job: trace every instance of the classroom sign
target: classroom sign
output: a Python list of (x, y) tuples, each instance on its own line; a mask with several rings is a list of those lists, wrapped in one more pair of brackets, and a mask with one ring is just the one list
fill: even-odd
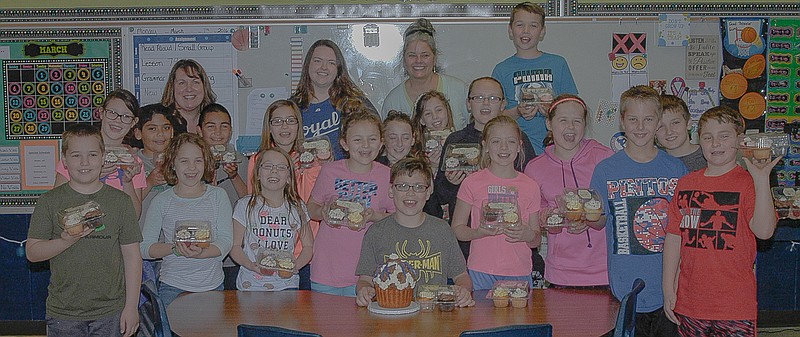
[[(113, 86), (108, 55), (108, 41), (45, 40), (42, 41), (8, 41), (0, 43), (0, 47), (8, 50), (9, 58), (2, 60), (3, 92), (4, 136), (6, 140), (41, 139), (57, 139), (70, 124), (100, 122), (95, 109), (102, 105), (105, 95)], [(103, 47), (106, 53), (96, 53)]]
[(800, 19), (792, 18), (771, 19), (769, 31), (769, 40), (767, 56), (768, 69), (767, 94), (767, 121), (766, 125), (768, 131), (783, 131), (784, 124), (800, 120), (800, 59), (794, 55), (800, 42)]
[(748, 128), (756, 127), (763, 130), (764, 113), (766, 109), (765, 93), (766, 89), (766, 62), (767, 20), (762, 18), (726, 18), (720, 20), (723, 51), (723, 62), (719, 89), (721, 94), (720, 105), (728, 106), (740, 112), (743, 117), (748, 121)]
[(49, 30), (0, 30), (0, 73), (2, 77), (0, 99), (2, 119), (0, 123), (0, 205), (28, 205), (31, 198), (53, 187), (58, 156), (59, 140), (63, 132), (71, 125), (80, 123), (99, 124), (97, 108), (103, 104), (106, 95), (121, 84), (121, 55), (120, 51), (121, 33), (120, 29), (81, 29)]

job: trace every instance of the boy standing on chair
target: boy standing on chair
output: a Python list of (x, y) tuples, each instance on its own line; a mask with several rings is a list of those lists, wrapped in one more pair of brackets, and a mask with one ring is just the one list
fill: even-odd
[(615, 297), (620, 300), (629, 292), (635, 279), (642, 278), (646, 285), (637, 298), (636, 333), (643, 336), (676, 336), (676, 326), (664, 315), (661, 289), (662, 259), (668, 206), (678, 179), (687, 173), (687, 169), (683, 163), (655, 146), (655, 133), (660, 121), (662, 112), (658, 93), (648, 86), (635, 86), (624, 92), (620, 99), (620, 125), (626, 136), (625, 148), (599, 163), (594, 170), (590, 186), (600, 194), (604, 210), (608, 216), (605, 224), (607, 241), (609, 283)]
[(780, 158), (759, 160), (744, 158), (747, 170), (736, 164), (737, 136), (744, 132), (745, 126), (739, 113), (729, 107), (714, 107), (705, 112), (699, 120), (700, 145), (708, 164), (707, 168), (688, 174), (679, 180), (669, 210), (669, 222), (664, 250), (663, 285), (665, 312), (668, 318), (679, 325), (678, 330), (681, 336), (756, 336), (755, 325), (757, 315), (756, 280), (753, 268), (756, 254), (756, 238), (768, 240), (775, 230), (777, 219), (770, 191), (769, 174)]
[[(133, 204), (128, 195), (103, 183), (99, 180), (104, 158), (104, 145), (99, 130), (92, 126), (79, 124), (69, 128), (62, 136), (62, 155), (71, 180), (42, 195), (39, 199), (31, 217), (25, 253), (31, 262), (49, 261), (51, 272), (46, 308), (47, 336), (131, 336), (137, 331), (139, 322), (138, 305), (141, 281), (142, 263), (139, 247), (142, 238)], [(89, 201), (96, 202), (104, 216), (99, 227), (84, 226), (82, 230), (65, 229), (60, 220), (59, 212), (83, 204)], [(87, 215), (77, 214), (85, 219)]]

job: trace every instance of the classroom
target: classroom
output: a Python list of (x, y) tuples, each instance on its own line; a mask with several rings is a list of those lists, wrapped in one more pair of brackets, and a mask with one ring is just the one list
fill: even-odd
[[(522, 8), (518, 2), (320, 0), (300, 2), (272, 0), (125, 1), (113, 4), (92, 0), (0, 4), (0, 72), (2, 76), (0, 139), (0, 289), (0, 335), (74, 335), (76, 330), (54, 331), (54, 322), (81, 322), (110, 314), (89, 314), (81, 306), (99, 304), (87, 297), (65, 308), (57, 305), (91, 276), (115, 284), (114, 321), (100, 321), (124, 330), (123, 335), (246, 336), (240, 325), (269, 326), (330, 336), (496, 333), (516, 323), (544, 331), (543, 336), (609, 336), (633, 329), (622, 321), (635, 316), (635, 328), (693, 336), (686, 326), (720, 319), (762, 336), (790, 336), (800, 332), (800, 252), (794, 248), (800, 237), (800, 57), (800, 4), (783, 0), (640, 1), (594, 0), (537, 0)], [(412, 276), (410, 304), (390, 309), (382, 287), (389, 268)], [(732, 268), (741, 273), (726, 294), (746, 294), (737, 309), (688, 284), (693, 277), (716, 286)], [(102, 159), (72, 160), (80, 155), (64, 145), (91, 137), (101, 139)], [(142, 265), (140, 302), (134, 306), (130, 285), (132, 262)], [(723, 142), (702, 132), (709, 125), (734, 125), (734, 137)], [(728, 141), (723, 178), (713, 175), (720, 162), (705, 151)], [(76, 256), (100, 247), (111, 251), (91, 264), (76, 263)], [(712, 250), (733, 262), (710, 265)], [(189, 147), (202, 165), (183, 163)], [(101, 167), (83, 182), (86, 162)], [(664, 295), (661, 283), (674, 284), (677, 293)], [(70, 213), (84, 226), (69, 231)], [(709, 267), (709, 277), (683, 269)], [(633, 310), (620, 303), (633, 293)], [(662, 276), (662, 265), (675, 274), (674, 280)], [(660, 317), (662, 324), (643, 325), (651, 317)], [(697, 315), (706, 307), (723, 309)], [(677, 299), (674, 311), (663, 304)], [(98, 288), (83, 295), (100, 296)]]

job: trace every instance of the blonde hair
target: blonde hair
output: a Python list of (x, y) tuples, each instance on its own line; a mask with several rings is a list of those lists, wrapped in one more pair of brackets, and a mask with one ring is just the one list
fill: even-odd
[(170, 185), (177, 185), (178, 179), (174, 163), (177, 158), (177, 154), (181, 147), (187, 144), (192, 144), (198, 146), (201, 150), (204, 161), (204, 169), (202, 179), (207, 183), (212, 181), (214, 176), (214, 160), (208, 145), (202, 136), (192, 133), (182, 133), (172, 138), (164, 153), (164, 161), (161, 168), (166, 182)]
[(536, 14), (540, 15), (542, 19), (542, 25), (544, 26), (545, 22), (545, 18), (546, 14), (544, 9), (540, 5), (529, 2), (523, 2), (516, 5), (512, 10), (510, 16), (509, 25), (513, 25), (515, 14), (521, 11), (524, 11), (529, 13)]
[[(297, 212), (303, 225), (307, 224), (307, 220), (302, 206), (303, 202), (298, 192), (295, 182), (297, 181), (295, 171), (294, 162), (289, 154), (277, 147), (271, 147), (273, 148), (263, 149), (256, 154), (256, 160), (254, 169), (254, 173), (251, 178), (251, 186), (253, 186), (253, 193), (251, 194), (246, 207), (247, 219), (250, 219), (251, 215), (260, 200), (262, 205), (266, 205), (268, 200), (263, 196), (260, 181), (259, 171), (265, 157), (264, 154), (268, 152), (275, 152), (281, 154), (286, 161), (289, 168), (289, 175), (286, 186), (283, 194), (285, 201), (288, 205), (289, 214), (291, 214), (293, 207), (297, 208)], [(247, 221), (248, 233), (250, 230), (250, 221)]]
[(640, 102), (651, 103), (656, 110), (656, 114), (659, 120), (661, 119), (663, 110), (661, 106), (659, 93), (654, 89), (647, 85), (635, 85), (621, 94), (619, 107), (620, 111), (620, 116), (624, 117), (630, 103), (635, 101)]
[(517, 123), (514, 119), (506, 115), (500, 115), (493, 118), (486, 124), (482, 133), (482, 144), (484, 147), (481, 152), (480, 163), (480, 168), (486, 168), (490, 166), (491, 160), (488, 151), (488, 147), (484, 144), (487, 144), (489, 140), (491, 131), (495, 126), (502, 125), (512, 125), (516, 131), (516, 135), (519, 143), (517, 157), (520, 163), (525, 163), (524, 142), (523, 144), (522, 132)]
[(296, 137), (292, 149), (299, 153), (303, 142), (302, 129), (303, 126), (302, 115), (297, 104), (290, 100), (282, 99), (276, 101), (269, 105), (264, 116), (263, 121), (262, 128), (261, 143), (259, 147), (259, 151), (266, 150), (275, 147), (274, 141), (271, 134), (271, 126), (270, 122), (272, 118), (272, 114), (278, 109), (282, 107), (289, 107), (294, 112), (294, 116), (298, 122), (296, 126), (298, 128)]

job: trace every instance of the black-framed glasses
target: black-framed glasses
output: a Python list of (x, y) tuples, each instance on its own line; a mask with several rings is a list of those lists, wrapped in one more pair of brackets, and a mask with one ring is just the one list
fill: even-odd
[(278, 118), (277, 116), (276, 118), (272, 118), (269, 122), (271, 126), (281, 126), (285, 124), (288, 125), (294, 125), (298, 124), (298, 121), (296, 117)]
[(486, 102), (488, 100), (490, 103), (495, 104), (499, 103), (504, 99), (503, 97), (495, 96), (487, 96), (480, 95), (476, 96), (471, 96), (468, 98), (472, 101), (476, 101), (482, 103), (482, 102)]
[(282, 164), (276, 164), (264, 163), (260, 165), (260, 168), (268, 171), (272, 171), (274, 170), (281, 173), (288, 172), (290, 166)]
[(125, 124), (131, 124), (136, 117), (132, 115), (126, 115), (120, 114), (110, 109), (104, 109), (103, 108), (105, 117), (110, 120), (115, 120), (118, 118)]
[(408, 189), (411, 189), (415, 192), (419, 193), (424, 192), (429, 188), (429, 185), (423, 184), (415, 184), (413, 185), (405, 183), (401, 183), (403, 184), (394, 184), (393, 186), (396, 190), (402, 192), (406, 192), (410, 190)]

